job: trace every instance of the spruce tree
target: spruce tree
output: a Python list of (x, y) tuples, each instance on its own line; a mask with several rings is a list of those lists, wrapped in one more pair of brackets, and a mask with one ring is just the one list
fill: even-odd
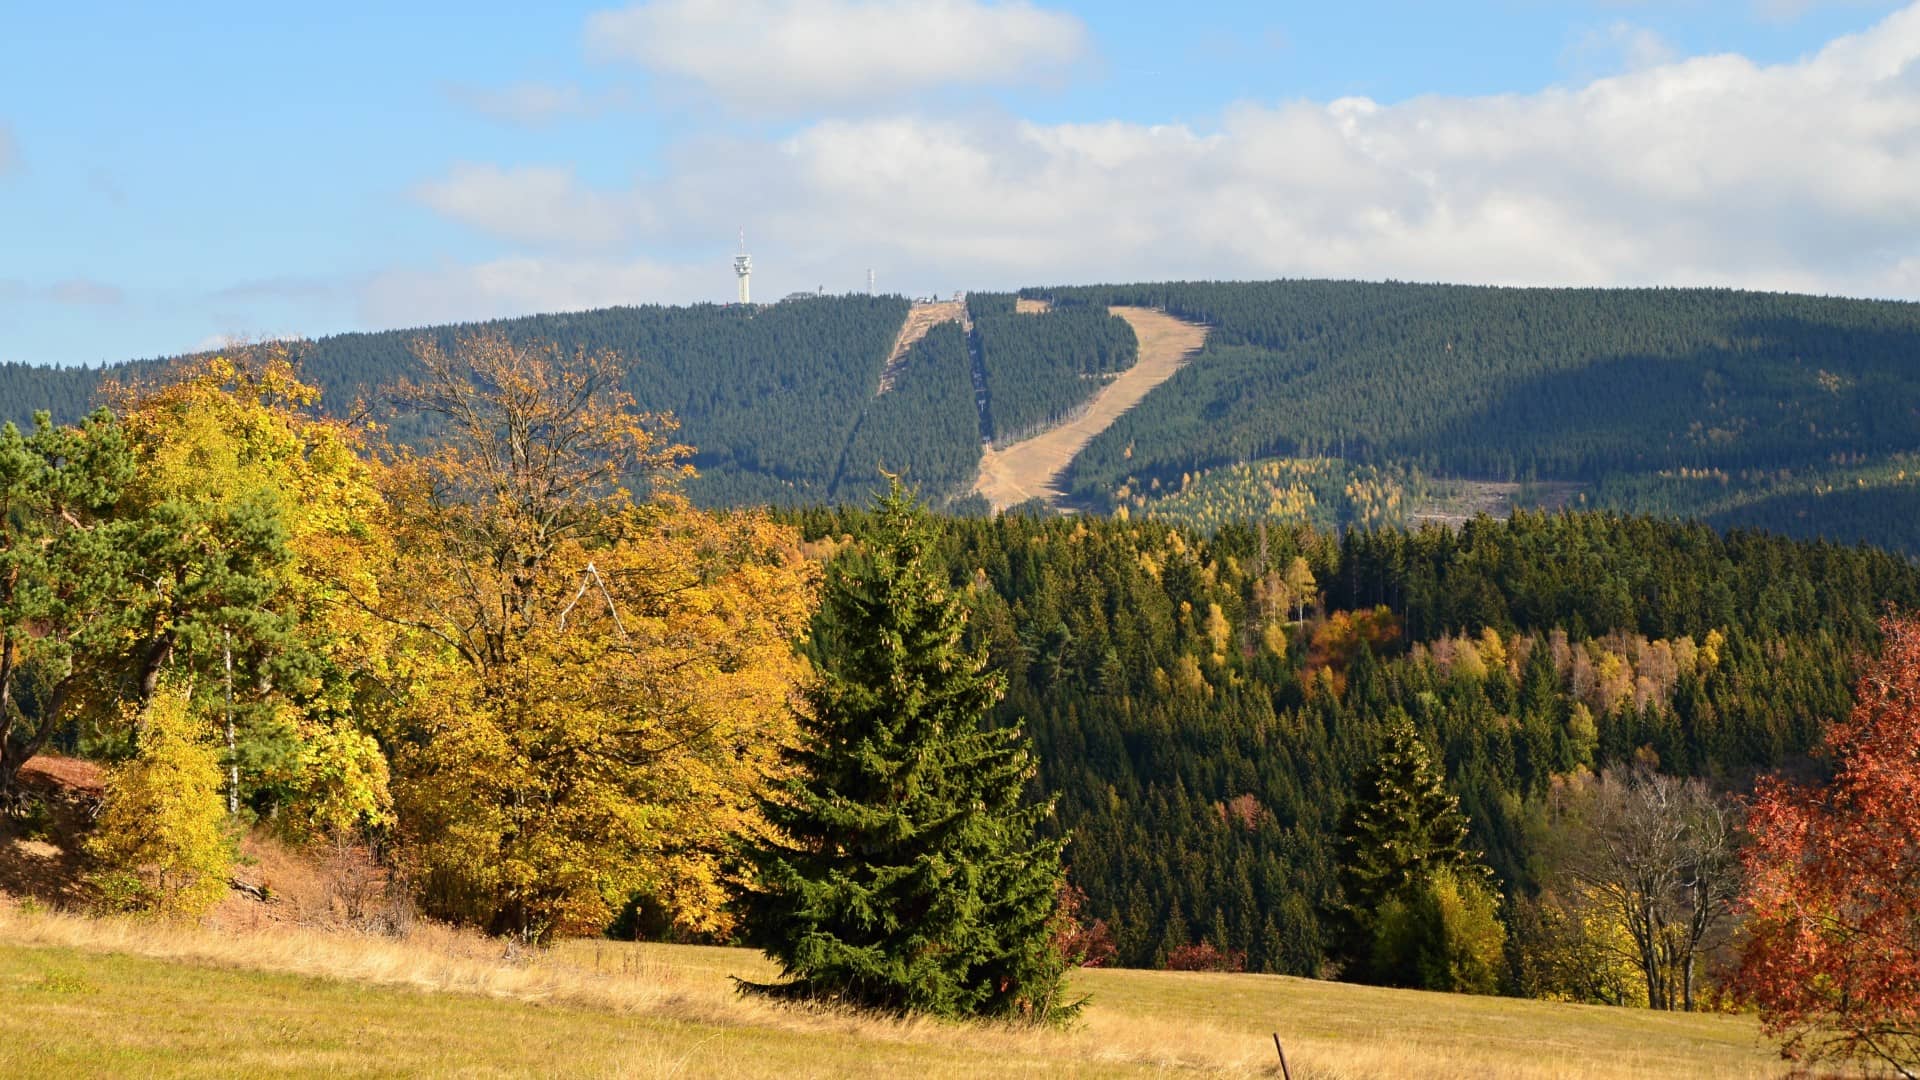
[(986, 656), (963, 649), (964, 611), (940, 571), (927, 514), (895, 478), (877, 503), (869, 535), (830, 568), (825, 599), (813, 626), (817, 681), (806, 691), (794, 777), (764, 808), (777, 838), (748, 851), (757, 881), (743, 902), (745, 938), (781, 964), (786, 983), (749, 989), (890, 1011), (1056, 1020), (1073, 1012), (1062, 1000), (1065, 963), (1053, 943), (1064, 840), (1040, 835), (1053, 806), (1025, 801), (1021, 792), (1036, 769), (1025, 735), (1015, 728), (984, 728), (982, 721), (1003, 691), (1003, 679), (986, 669)]
[(1389, 713), (1386, 746), (1362, 781), (1347, 816), (1339, 878), (1349, 907), (1369, 911), (1441, 868), (1484, 874), (1477, 852), (1467, 847), (1469, 821), (1459, 808), (1458, 798), (1447, 791), (1441, 776), (1405, 712), (1395, 708)]

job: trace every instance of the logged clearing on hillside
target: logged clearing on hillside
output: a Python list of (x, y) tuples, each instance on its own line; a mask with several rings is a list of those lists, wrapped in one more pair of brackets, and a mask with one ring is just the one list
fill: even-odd
[(1751, 1017), (1688, 1014), (1393, 990), (1267, 975), (1081, 970), (1072, 989), (1091, 998), (1081, 1020), (1066, 1030), (892, 1020), (834, 1010), (782, 1006), (736, 993), (730, 976), (765, 981), (777, 974), (760, 954), (738, 949), (579, 940), (548, 950), (501, 950), (501, 942), (422, 924), (408, 939), (290, 927), (226, 934), (157, 922), (27, 913), (0, 904), (0, 1075), (542, 1075), (913, 1076), (1278, 1076), (1272, 1034), (1281, 1034), (1295, 1080), (1349, 1080), (1409, 1076), (1517, 1080), (1552, 1077), (1772, 1077), (1786, 1074)]
[(1062, 494), (1057, 482), (1073, 458), (1084, 446), (1184, 365), (1203, 346), (1208, 328), (1147, 307), (1112, 306), (1109, 310), (1129, 323), (1139, 343), (1138, 361), (1107, 384), (1077, 417), (1041, 434), (998, 450), (986, 448), (974, 489), (998, 511), (1039, 497), (1053, 502)]
[(927, 334), (932, 327), (944, 322), (966, 323), (966, 312), (964, 300), (949, 301), (912, 305), (883, 369), (876, 395), (884, 394), (893, 388), (908, 351)]
[[(1408, 514), (1408, 521), (1415, 526), (1430, 522), (1457, 528), (1480, 514), (1500, 519), (1510, 517), (1516, 508), (1523, 505), (1549, 511), (1558, 511), (1571, 507), (1588, 485), (1562, 482), (1535, 482), (1531, 483), (1459, 480), (1433, 482), (1434, 491), (1431, 498), (1413, 507)], [(1521, 502), (1522, 496), (1531, 496), (1525, 503)]]

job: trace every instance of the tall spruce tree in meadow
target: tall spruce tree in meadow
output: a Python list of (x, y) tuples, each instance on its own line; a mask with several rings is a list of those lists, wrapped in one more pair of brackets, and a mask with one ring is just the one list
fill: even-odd
[(743, 902), (745, 938), (781, 964), (786, 983), (748, 989), (903, 1013), (1061, 1020), (1075, 1011), (1063, 998), (1065, 962), (1053, 942), (1064, 840), (1041, 835), (1052, 805), (1022, 798), (1036, 763), (1020, 730), (982, 726), (1003, 691), (1003, 678), (986, 670), (986, 657), (961, 648), (965, 612), (942, 575), (927, 514), (896, 478), (877, 502), (868, 535), (830, 568), (826, 595), (813, 632), (818, 679), (805, 694), (795, 778), (764, 809), (779, 838), (748, 853), (758, 880)]

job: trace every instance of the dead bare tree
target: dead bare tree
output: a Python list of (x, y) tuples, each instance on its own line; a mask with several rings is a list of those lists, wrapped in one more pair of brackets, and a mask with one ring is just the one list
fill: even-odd
[(1553, 861), (1565, 895), (1619, 923), (1634, 945), (1630, 959), (1645, 978), (1648, 1004), (1652, 1008), (1693, 1010), (1701, 958), (1717, 943), (1730, 922), (1732, 904), (1739, 888), (1739, 867), (1733, 852), (1734, 811), (1699, 780), (1674, 778), (1641, 766), (1628, 770), (1610, 770), (1598, 778), (1564, 788), (1555, 815), (1559, 839)]

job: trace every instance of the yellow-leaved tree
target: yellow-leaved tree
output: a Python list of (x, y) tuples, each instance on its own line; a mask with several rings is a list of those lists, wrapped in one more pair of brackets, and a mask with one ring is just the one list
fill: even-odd
[(85, 847), (97, 865), (90, 878), (107, 906), (121, 910), (189, 916), (201, 915), (225, 894), (234, 853), (220, 792), (220, 772), (215, 751), (205, 738), (204, 724), (194, 713), (190, 694), (184, 685), (163, 683), (135, 719), (137, 755), (111, 772), (101, 813)]
[(804, 671), (793, 645), (811, 612), (818, 573), (792, 532), (755, 513), (703, 514), (675, 491), (685, 450), (666, 441), (670, 420), (639, 414), (618, 386), (615, 358), (523, 347), (498, 336), (479, 336), (447, 352), (429, 343), (419, 346), (424, 375), (397, 390), (397, 401), (438, 425), (432, 453), (396, 451), (387, 489), (394, 548), (376, 608), (407, 632), (384, 729), (393, 760), (403, 856), (429, 912), (535, 941), (604, 929), (620, 907), (638, 897), (649, 921), (696, 933), (726, 931), (732, 840), (764, 830), (756, 804), (794, 735), (789, 699)]
[(173, 370), (159, 381), (117, 387), (111, 395), (136, 466), (118, 508), (123, 519), (139, 524), (134, 545), (143, 567), (128, 601), (135, 627), (127, 643), (130, 697), (151, 701), (164, 672), (194, 676), (200, 714), (224, 741), (225, 789), (230, 810), (252, 800), (292, 825), (335, 834), (390, 820), (386, 762), (375, 739), (355, 722), (356, 701), (385, 668), (398, 632), (362, 605), (379, 597), (375, 572), (388, 558), (378, 470), (354, 427), (317, 414), (318, 390), (302, 382), (284, 345), (247, 348)]

